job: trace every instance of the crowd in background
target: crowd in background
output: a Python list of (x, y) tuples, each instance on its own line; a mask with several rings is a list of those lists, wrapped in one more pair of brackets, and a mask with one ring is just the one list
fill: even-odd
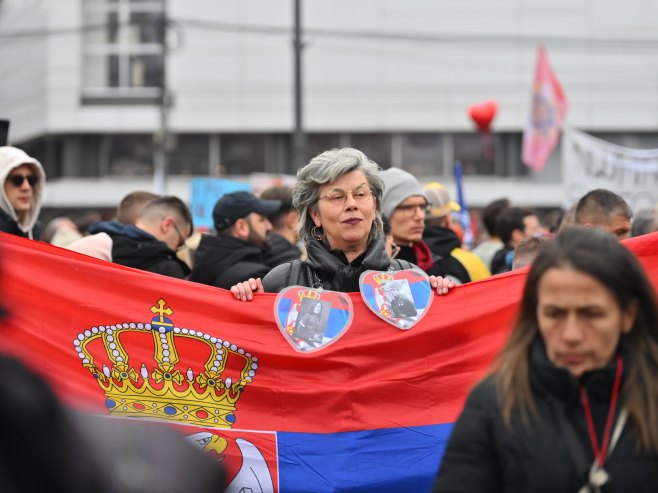
[[(437, 294), (446, 294), (452, 287), (531, 265), (520, 310), (521, 315), (489, 378), (474, 390), (452, 436), (436, 491), (566, 491), (642, 491), (648, 486), (658, 488), (655, 465), (658, 449), (658, 392), (651, 377), (658, 369), (658, 319), (654, 292), (636, 260), (618, 241), (658, 230), (657, 210), (633, 211), (620, 195), (605, 189), (590, 190), (567, 211), (557, 210), (540, 217), (535, 210), (513, 204), (506, 198), (495, 200), (481, 210), (478, 239), (471, 250), (464, 243), (463, 232), (452, 216), (461, 209), (440, 182), (421, 184), (412, 174), (397, 168), (382, 170), (357, 149), (332, 149), (318, 155), (298, 171), (295, 187), (274, 186), (257, 195), (243, 191), (224, 194), (213, 207), (213, 231), (197, 235), (188, 206), (181, 199), (137, 190), (120, 199), (113, 220), (96, 222), (83, 229), (65, 216), (54, 219), (42, 229), (38, 221), (46, 179), (40, 162), (14, 147), (0, 147), (0, 177), (5, 182), (0, 203), (0, 230), (42, 241), (118, 264), (230, 290), (237, 299), (248, 302), (257, 292), (277, 292), (292, 284), (347, 292), (359, 290), (359, 275), (366, 270), (397, 270), (418, 268), (426, 272)], [(564, 436), (567, 450), (556, 462), (560, 467), (541, 467), (538, 460), (548, 464), (565, 443), (555, 444), (555, 437)], [(593, 448), (577, 455), (580, 442), (588, 444), (588, 434)], [(623, 456), (607, 460), (615, 445)], [(619, 429), (616, 439), (609, 438), (613, 422)], [(532, 444), (541, 444), (542, 454), (533, 455)], [(533, 428), (532, 417), (540, 417), (540, 428)], [(610, 472), (617, 482), (608, 490)], [(586, 414), (592, 400), (593, 417)], [(627, 420), (632, 434), (624, 433)]]

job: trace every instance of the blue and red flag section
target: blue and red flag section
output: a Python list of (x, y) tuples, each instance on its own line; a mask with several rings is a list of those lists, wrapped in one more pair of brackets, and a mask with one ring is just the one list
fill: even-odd
[[(17, 356), (43, 376), (67, 405), (114, 419), (139, 419), (158, 426), (174, 426), (187, 440), (221, 460), (231, 477), (228, 491), (295, 492), (429, 492), (454, 421), (471, 387), (485, 374), (492, 359), (507, 336), (525, 278), (524, 269), (455, 288), (448, 296), (436, 296), (420, 322), (408, 330), (398, 330), (366, 307), (360, 293), (348, 293), (353, 309), (351, 326), (334, 343), (310, 353), (297, 352), (276, 324), (275, 294), (258, 294), (252, 302), (238, 302), (228, 291), (126, 268), (31, 240), (0, 234), (2, 303), (9, 312), (0, 335), (0, 348)], [(637, 254), (655, 285), (658, 279), (658, 232), (624, 242)], [(338, 298), (331, 308), (341, 315)]]

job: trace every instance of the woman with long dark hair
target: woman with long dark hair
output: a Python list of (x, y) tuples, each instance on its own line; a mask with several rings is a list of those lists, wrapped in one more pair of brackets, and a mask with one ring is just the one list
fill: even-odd
[(443, 459), (435, 487), (435, 492), (658, 492), (658, 312), (655, 292), (636, 258), (609, 233), (591, 228), (572, 228), (562, 232), (543, 249), (529, 271), (517, 321), (510, 337), (494, 364), (491, 374), (472, 391), (456, 424)]

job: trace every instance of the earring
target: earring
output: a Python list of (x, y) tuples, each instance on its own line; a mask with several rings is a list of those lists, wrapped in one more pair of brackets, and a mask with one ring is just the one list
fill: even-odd
[(326, 232), (320, 228), (322, 227), (320, 226), (314, 226), (311, 230), (311, 236), (315, 239), (319, 241), (322, 241), (326, 236)]

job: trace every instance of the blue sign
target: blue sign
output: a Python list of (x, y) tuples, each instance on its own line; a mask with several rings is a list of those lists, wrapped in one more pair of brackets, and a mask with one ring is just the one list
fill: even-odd
[(251, 186), (248, 184), (232, 180), (217, 178), (192, 178), (190, 181), (190, 209), (193, 219), (195, 228), (202, 229), (213, 229), (212, 211), (217, 202), (224, 194), (239, 191), (251, 191)]

